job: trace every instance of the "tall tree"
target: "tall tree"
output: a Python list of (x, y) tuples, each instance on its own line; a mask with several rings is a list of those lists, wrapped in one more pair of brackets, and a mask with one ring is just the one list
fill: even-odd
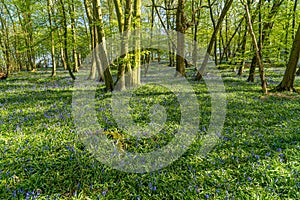
[(209, 57), (212, 51), (217, 35), (217, 34), (219, 31), (223, 21), (233, 2), (233, 0), (229, 0), (227, 1), (226, 1), (225, 5), (218, 20), (217, 24), (214, 30), (209, 43), (205, 57), (200, 69), (199, 69), (195, 79), (198, 80), (202, 79), (202, 76), (209, 59)]
[(48, 16), (49, 24), (50, 33), (51, 45), (51, 52), (52, 68), (52, 76), (56, 76), (56, 64), (55, 51), (55, 47), (54, 32), (53, 25), (52, 14), (53, 16), (51, 7), (52, 3), (53, 5), (52, 0), (48, 0), (47, 3)]
[(261, 53), (259, 49), (259, 45), (258, 45), (257, 41), (253, 28), (252, 24), (251, 19), (250, 13), (248, 8), (248, 4), (244, 4), (245, 8), (248, 22), (249, 29), (255, 49), (256, 57), (258, 63), (260, 74), (262, 89), (264, 94), (266, 94), (268, 93), (267, 88), (267, 82), (266, 82), (264, 69), (261, 57)]
[[(95, 46), (95, 31), (96, 29), (94, 28), (95, 26), (94, 22), (92, 9), (91, 6), (91, 2), (90, 4), (89, 0), (84, 0), (84, 4), (86, 13), (88, 20), (89, 27), (90, 43), (90, 47), (91, 51), (93, 51)], [(90, 74), (88, 78), (88, 79), (92, 80), (95, 79), (96, 75), (96, 60), (94, 56), (93, 55), (91, 66)]]
[(290, 54), (289, 62), (288, 62), (287, 66), (283, 79), (279, 85), (274, 89), (277, 91), (296, 91), (294, 87), (294, 84), (296, 73), (297, 64), (299, 59), (300, 51), (300, 23), (299, 23), (297, 32), (294, 39), (292, 48)]
[(135, 37), (135, 48), (134, 63), (132, 71), (132, 86), (134, 87), (140, 84), (140, 74), (141, 56), (140, 42), (141, 36), (140, 37), (141, 21), (141, 4), (142, 4), (141, 0), (134, 0), (134, 25), (135, 33), (134, 31)]
[(99, 43), (97, 49), (99, 48), (100, 62), (101, 60), (101, 67), (104, 68), (104, 79), (107, 91), (113, 91), (114, 88), (113, 81), (110, 70), (109, 63), (108, 59), (106, 46), (105, 35), (104, 27), (102, 15), (101, 6), (100, 0), (94, 0), (94, 4), (96, 8), (96, 14), (95, 18), (97, 23), (97, 31)]
[[(267, 16), (265, 23), (263, 23), (261, 30), (261, 36), (258, 42), (260, 48), (259, 51), (262, 52), (262, 49), (265, 43), (268, 42), (269, 36), (270, 33), (273, 27), (274, 23), (273, 19), (277, 14), (279, 11), (280, 7), (284, 1), (285, 0), (275, 0), (271, 9)], [(250, 66), (249, 75), (247, 81), (250, 82), (254, 82), (255, 70), (256, 67), (258, 63), (256, 55), (254, 55), (252, 59), (251, 68)], [(259, 4), (258, 5), (258, 9), (262, 6), (263, 0), (260, 0)]]
[[(125, 12), (123, 17), (122, 12), (122, 5), (119, 0), (114, 0), (118, 21), (119, 29), (121, 36), (122, 39), (121, 44), (121, 56), (122, 60), (118, 67), (118, 73), (117, 77), (118, 87), (117, 89), (122, 91), (126, 89), (126, 83), (129, 87), (131, 84), (131, 75), (132, 77), (131, 65), (128, 53), (128, 45), (130, 33), (131, 25), (132, 25), (133, 5), (133, 1), (131, 0), (126, 0), (125, 5)], [(126, 70), (127, 72), (126, 77), (125, 74)]]
[[(65, 6), (65, 2), (62, 0), (60, 0), (61, 9), (62, 13), (62, 19), (64, 31), (63, 37), (64, 45), (64, 57), (66, 61), (67, 70), (68, 70), (70, 75), (73, 80), (77, 79), (76, 78), (73, 73), (70, 64), (68, 50), (68, 29), (67, 16)], [(68, 7), (68, 4), (67, 5)]]
[(178, 0), (178, 3), (176, 17), (176, 21), (177, 41), (177, 45), (176, 64), (176, 76), (185, 76), (185, 61), (184, 57), (185, 53), (185, 34), (187, 27), (185, 26), (187, 26), (184, 14), (185, 2), (185, 0)]
[[(12, 63), (11, 58), (10, 47), (9, 36), (9, 32), (5, 17), (1, 14), (0, 15), (0, 25), (1, 30), (0, 35), (0, 48), (1, 46), (3, 53), (4, 51), (4, 55), (6, 67), (6, 76), (3, 77), (7, 77), (10, 72)], [(2, 7), (1, 9), (0, 7), (1, 11), (3, 11)]]
[(75, 14), (76, 12), (75, 8), (75, 4), (74, 0), (71, 0), (71, 3), (69, 7), (69, 13), (71, 21), (71, 25), (72, 43), (72, 51), (73, 63), (72, 61), (73, 68), (73, 72), (78, 72), (79, 68), (78, 64), (78, 60), (77, 49), (76, 51), (77, 45), (76, 26)]

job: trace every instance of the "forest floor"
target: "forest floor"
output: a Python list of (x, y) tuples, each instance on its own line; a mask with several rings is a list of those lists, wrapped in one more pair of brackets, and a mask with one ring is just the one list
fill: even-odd
[[(247, 70), (242, 78), (227, 69), (222, 72), (227, 98), (226, 118), (222, 132), (216, 145), (205, 157), (200, 156), (201, 139), (207, 132), (210, 121), (210, 95), (203, 81), (196, 82), (191, 79), (194, 71), (188, 70), (189, 83), (193, 88), (198, 99), (200, 124), (197, 137), (193, 143), (181, 157), (165, 168), (149, 173), (128, 173), (119, 171), (105, 165), (96, 159), (78, 138), (72, 112), (72, 102), (73, 82), (66, 72), (58, 72), (58, 76), (54, 78), (49, 77), (50, 71), (24, 72), (13, 75), (0, 83), (0, 199), (191, 199), (300, 199), (300, 194), (300, 95), (287, 93), (276, 93), (266, 96), (262, 95), (258, 75), (254, 83), (246, 83)], [(110, 95), (98, 90), (96, 107), (98, 120), (108, 133), (112, 134), (112, 140), (120, 139), (122, 145), (117, 147), (125, 151), (148, 152), (167, 144), (172, 138), (180, 120), (180, 107), (175, 95), (163, 87), (152, 85), (145, 85), (135, 92), (143, 97), (130, 103), (134, 111), (132, 114), (135, 122), (142, 124), (150, 121), (146, 104), (163, 103), (167, 108), (167, 120), (163, 129), (153, 137), (139, 140), (131, 138), (125, 133), (117, 129), (112, 113), (109, 100)], [(281, 81), (284, 72), (284, 68), (268, 68), (266, 72), (270, 90)], [(300, 81), (297, 77), (295, 85), (300, 86)]]

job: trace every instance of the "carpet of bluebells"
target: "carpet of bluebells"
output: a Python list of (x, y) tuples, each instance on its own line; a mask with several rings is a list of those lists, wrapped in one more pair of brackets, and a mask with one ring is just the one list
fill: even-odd
[[(155, 172), (139, 174), (121, 172), (106, 166), (97, 160), (93, 156), (77, 138), (73, 117), (71, 111), (73, 82), (66, 72), (60, 71), (57, 77), (53, 78), (49, 77), (50, 71), (39, 71), (35, 73), (24, 72), (13, 75), (0, 84), (0, 199), (164, 199), (300, 199), (300, 99), (297, 94), (283, 93), (277, 93), (262, 97), (258, 76), (255, 83), (246, 83), (246, 75), (238, 78), (233, 72), (224, 71), (223, 78), (227, 94), (227, 115), (222, 134), (215, 148), (205, 157), (201, 157), (198, 152), (201, 145), (201, 135), (205, 135), (209, 125), (210, 113), (210, 96), (203, 81), (197, 82), (192, 81), (192, 76), (195, 72), (191, 70), (187, 74), (198, 98), (201, 112), (199, 113), (200, 125), (198, 138), (183, 156), (167, 167)], [(131, 151), (150, 151), (168, 142), (178, 121), (178, 115), (169, 116), (169, 124), (170, 128), (165, 130), (168, 134), (163, 134), (156, 136), (155, 140), (139, 141), (139, 145), (135, 145), (136, 141), (124, 140), (124, 147)], [(97, 110), (99, 114), (98, 118), (101, 125), (112, 131), (117, 130), (113, 122), (110, 106), (106, 99), (110, 94), (104, 93), (102, 84), (98, 91)], [(178, 103), (174, 97), (163, 88), (157, 87), (145, 87), (145, 98), (150, 100), (161, 99), (168, 101), (167, 106), (176, 111)], [(283, 69), (268, 69), (267, 73), (269, 88), (276, 86), (282, 78)], [(140, 111), (135, 113), (135, 122), (147, 120), (147, 111), (141, 103), (133, 106)], [(298, 77), (295, 85), (300, 85)], [(149, 92), (151, 89), (157, 93)], [(142, 87), (139, 92), (144, 92)]]

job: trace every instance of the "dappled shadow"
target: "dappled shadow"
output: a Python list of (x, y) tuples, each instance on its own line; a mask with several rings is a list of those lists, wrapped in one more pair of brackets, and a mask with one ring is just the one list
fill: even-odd
[[(13, 198), (26, 199), (26, 192), (31, 197), (36, 196), (38, 192), (40, 197), (54, 196), (58, 197), (69, 198), (81, 195), (88, 196), (92, 199), (103, 198), (112, 199), (116, 198), (133, 199), (138, 197), (159, 199), (166, 198), (182, 199), (188, 196), (203, 198), (207, 192), (213, 197), (228, 196), (238, 196), (257, 183), (262, 185), (255, 187), (260, 192), (268, 193), (281, 198), (293, 197), (289, 192), (294, 184), (297, 188), (297, 173), (299, 140), (299, 120), (300, 112), (297, 108), (300, 99), (286, 99), (271, 97), (265, 100), (260, 99), (260, 88), (237, 79), (224, 81), (228, 95), (227, 110), (227, 118), (217, 146), (204, 158), (200, 158), (201, 139), (196, 140), (184, 155), (168, 167), (153, 173), (139, 174), (124, 173), (105, 166), (95, 159), (77, 138), (71, 112), (72, 91), (71, 84), (66, 87), (57, 87), (46, 83), (46, 88), (33, 86), (38, 85), (33, 77), (32, 82), (24, 86), (16, 81), (14, 87), (10, 85), (6, 88), (6, 83), (0, 83), (7, 95), (0, 97), (0, 112), (6, 113), (1, 116), (0, 157), (1, 181), (5, 179), (6, 183), (1, 182), (0, 195), (7, 199)], [(199, 100), (201, 112), (199, 116), (201, 123), (198, 134), (199, 138), (207, 133), (210, 110), (210, 103), (209, 91), (205, 90), (205, 85), (194, 82), (193, 86)], [(151, 92), (152, 96), (156, 98), (161, 95), (170, 95), (174, 93), (169, 92)], [(102, 101), (107, 99), (111, 95), (101, 95), (96, 99)], [(149, 97), (148, 93), (137, 93), (138, 97)], [(264, 178), (263, 184), (259, 181)]]

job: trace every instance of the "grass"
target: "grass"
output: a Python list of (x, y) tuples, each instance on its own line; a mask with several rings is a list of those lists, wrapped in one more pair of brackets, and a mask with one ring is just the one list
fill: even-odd
[[(201, 144), (201, 136), (205, 134), (208, 127), (210, 116), (210, 96), (203, 82), (198, 83), (190, 80), (198, 98), (201, 110), (199, 114), (200, 124), (198, 138), (183, 156), (170, 165), (156, 172), (139, 174), (121, 172), (106, 166), (95, 159), (82, 143), (78, 142), (71, 111), (73, 83), (66, 72), (60, 72), (57, 78), (48, 77), (50, 73), (43, 72), (29, 73), (23, 72), (0, 82), (1, 93), (0, 100), (0, 199), (230, 199), (300, 199), (300, 170), (299, 166), (300, 148), (299, 95), (287, 93), (276, 93), (263, 98), (258, 77), (255, 83), (246, 83), (246, 77), (237, 77), (234, 73), (224, 70), (223, 78), (227, 94), (227, 116), (219, 142), (205, 158), (198, 155)], [(134, 93), (143, 97), (139, 101), (131, 100), (132, 114), (135, 122), (142, 124), (149, 121), (149, 110), (147, 106), (158, 102), (165, 105), (167, 114), (167, 122), (159, 134), (147, 139), (135, 139), (116, 128), (108, 100), (109, 94), (104, 94), (99, 89), (97, 106), (99, 123), (106, 128), (108, 132), (116, 132), (123, 137), (122, 142), (126, 151), (149, 152), (167, 144), (172, 138), (180, 117), (180, 108), (173, 94), (161, 86), (146, 85)], [(274, 87), (280, 82), (284, 69), (278, 68), (274, 69), (268, 68), (267, 73), (269, 88)], [(295, 85), (300, 85), (298, 77)], [(189, 76), (195, 72), (189, 71)]]

